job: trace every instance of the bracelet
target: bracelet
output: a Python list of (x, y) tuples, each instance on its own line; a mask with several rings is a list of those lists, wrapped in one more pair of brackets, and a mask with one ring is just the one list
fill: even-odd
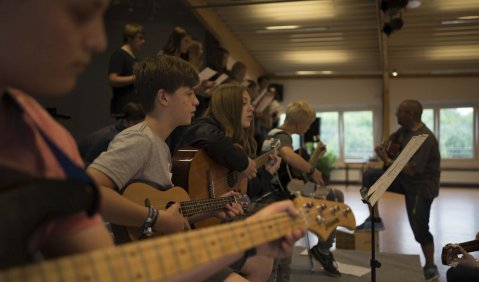
[(143, 230), (141, 238), (149, 237), (153, 235), (156, 231), (154, 227), (157, 221), (159, 215), (159, 211), (150, 206), (148, 208), (148, 215), (145, 221), (142, 226), (142, 230)]

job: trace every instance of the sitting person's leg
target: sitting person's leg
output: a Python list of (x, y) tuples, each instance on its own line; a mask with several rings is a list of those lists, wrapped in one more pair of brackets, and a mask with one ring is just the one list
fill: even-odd
[[(318, 240), (318, 244), (311, 248), (310, 252), (316, 260), (318, 260), (327, 274), (331, 276), (340, 276), (340, 273), (337, 268), (338, 268), (337, 264), (331, 251), (330, 250), (335, 240), (336, 232), (334, 231), (325, 241), (320, 239)], [(330, 201), (344, 202), (344, 195), (342, 191), (333, 188), (327, 193), (326, 199)]]

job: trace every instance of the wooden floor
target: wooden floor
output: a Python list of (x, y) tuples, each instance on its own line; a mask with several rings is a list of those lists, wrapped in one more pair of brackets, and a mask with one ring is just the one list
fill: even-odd
[[(446, 272), (448, 267), (442, 265), (440, 261), (441, 250), (444, 245), (448, 243), (458, 243), (475, 239), (476, 234), (479, 230), (479, 189), (469, 188), (441, 188), (439, 197), (434, 200), (432, 207), (430, 222), (430, 228), (435, 240), (435, 259), (441, 275), (439, 282), (446, 281)], [(380, 239), (380, 252), (387, 252), (405, 254), (421, 254), (421, 263), (424, 264), (424, 259), (421, 250), (420, 245), (415, 241), (411, 230), (407, 218), (403, 196), (397, 194), (386, 192), (379, 203), (379, 207), (381, 216), (385, 224), (386, 230), (381, 232)], [(355, 215), (357, 223), (362, 223), (369, 213), (366, 205), (361, 202), (359, 194), (359, 186), (350, 186), (346, 187), (342, 186), (332, 186), (343, 191), (345, 195), (345, 203), (351, 207)]]

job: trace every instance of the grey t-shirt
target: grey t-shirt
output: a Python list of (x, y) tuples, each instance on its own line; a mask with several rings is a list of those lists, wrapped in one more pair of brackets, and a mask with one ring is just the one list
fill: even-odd
[(165, 190), (172, 187), (171, 174), (171, 157), (169, 149), (166, 143), (162, 139), (155, 135), (145, 123), (141, 123), (126, 129), (117, 135), (110, 143), (107, 151), (102, 153), (90, 166), (100, 171), (110, 177), (120, 190), (124, 188), (130, 183), (138, 181), (146, 182), (159, 188)]

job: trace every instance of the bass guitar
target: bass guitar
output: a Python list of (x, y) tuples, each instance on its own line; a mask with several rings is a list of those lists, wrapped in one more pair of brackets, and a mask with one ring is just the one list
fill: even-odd
[(300, 228), (309, 229), (325, 241), (329, 235), (339, 225), (351, 229), (355, 229), (355, 218), (350, 208), (344, 204), (299, 196), (293, 202), (301, 214), (294, 219), (284, 212), (275, 214), (253, 221), (240, 221), (204, 229), (170, 235), (75, 255), (41, 262), (21, 267), (11, 268), (0, 272), (0, 281), (13, 281), (17, 282), (38, 281), (114, 281), (118, 282), (143, 281), (162, 281), (228, 255), (236, 254), (255, 246), (281, 238), (287, 233)]
[[(122, 195), (128, 199), (140, 205), (150, 205), (157, 209), (164, 210), (178, 202), (180, 206), (180, 211), (184, 217), (188, 217), (202, 213), (224, 209), (228, 204), (237, 203), (241, 205), (246, 210), (250, 203), (249, 197), (245, 194), (236, 195), (211, 199), (195, 200), (191, 200), (185, 190), (180, 187), (173, 187), (164, 191), (158, 189), (145, 183), (140, 182), (136, 182), (129, 185), (122, 191)], [(119, 226), (115, 225), (114, 229), (115, 239), (116, 243), (124, 243), (139, 240), (142, 234), (141, 228)]]
[(443, 265), (448, 265), (453, 266), (457, 265), (457, 255), (461, 254), (457, 246), (461, 246), (465, 251), (470, 252), (479, 251), (479, 240), (471, 240), (473, 241), (469, 241), (457, 244), (448, 244), (443, 247), (441, 255), (441, 260)]

